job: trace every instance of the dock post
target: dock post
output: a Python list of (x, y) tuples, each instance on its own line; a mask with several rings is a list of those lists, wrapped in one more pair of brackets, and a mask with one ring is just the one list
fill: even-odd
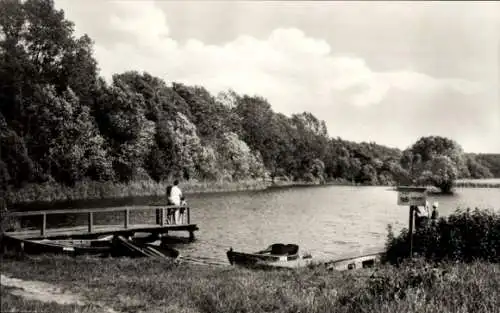
[(163, 225), (164, 214), (163, 209), (159, 208), (157, 209), (156, 210), (156, 224), (164, 226)]
[(195, 230), (189, 230), (189, 241), (192, 242), (195, 240), (194, 231)]
[(93, 232), (93, 212), (89, 212), (88, 217), (88, 232), (91, 233)]
[(160, 223), (161, 226), (165, 226), (166, 218), (168, 215), (167, 216), (167, 211), (168, 209), (163, 208), (161, 209), (160, 218), (161, 218)]
[(45, 237), (46, 233), (46, 214), (44, 213), (42, 214), (42, 218), (41, 235), (43, 237)]
[(409, 212), (409, 248), (410, 258), (414, 257), (413, 256), (413, 237), (414, 219), (415, 211), (417, 207), (415, 206), (410, 206)]
[(124, 228), (127, 229), (129, 225), (130, 219), (130, 213), (128, 208), (126, 208), (124, 214), (125, 212), (124, 221)]
[(187, 207), (187, 224), (190, 224), (190, 207)]

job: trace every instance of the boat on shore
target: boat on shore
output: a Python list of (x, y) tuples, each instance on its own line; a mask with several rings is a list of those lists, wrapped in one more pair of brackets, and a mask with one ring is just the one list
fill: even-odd
[(249, 267), (265, 267), (268, 265), (275, 265), (293, 262), (297, 263), (299, 261), (303, 259), (311, 259), (311, 256), (301, 256), (299, 253), (299, 246), (295, 244), (286, 244), (276, 243), (263, 250), (251, 253), (242, 252), (238, 252), (230, 248), (226, 253), (228, 260), (231, 265), (235, 265)]
[(371, 268), (375, 266), (380, 263), (383, 252), (372, 252), (372, 253), (343, 258), (332, 261), (326, 262), (322, 264), (329, 270), (335, 270), (340, 271), (362, 269)]
[(2, 237), (2, 246), (5, 251), (9, 249), (28, 254), (55, 254), (80, 255), (99, 255), (109, 253), (112, 249), (111, 236), (107, 236), (93, 239), (38, 239), (20, 238), (13, 236), (4, 233)]
[(137, 242), (133, 237), (125, 238), (124, 236), (114, 235), (103, 236), (92, 239), (43, 239), (21, 238), (7, 234), (3, 234), (2, 243), (2, 247), (5, 253), (8, 249), (25, 254), (59, 254), (75, 256), (86, 255), (121, 257), (148, 257), (175, 258), (179, 257), (179, 252), (175, 249), (163, 243), (155, 244), (151, 242), (154, 238), (150, 237), (137, 238)]
[(348, 270), (352, 270), (375, 267), (381, 260), (382, 252), (376, 251), (361, 255), (350, 256), (335, 260), (314, 260), (310, 254), (299, 255), (299, 246), (293, 244), (289, 245), (277, 244), (273, 244), (264, 250), (252, 253), (236, 252), (231, 249), (227, 251), (227, 257), (231, 265), (236, 265), (250, 268), (267, 269), (294, 269), (312, 266), (320, 266), (325, 267), (329, 270), (343, 271)]

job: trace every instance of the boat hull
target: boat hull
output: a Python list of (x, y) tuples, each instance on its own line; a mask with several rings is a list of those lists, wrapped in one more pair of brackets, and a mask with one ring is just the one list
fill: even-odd
[(56, 254), (79, 255), (99, 255), (109, 253), (112, 248), (111, 242), (108, 240), (101, 240), (97, 239), (91, 240), (46, 240), (24, 239), (11, 236), (4, 234), (2, 240), (2, 244), (4, 251), (12, 249), (18, 252), (29, 254)]
[(158, 245), (154, 245), (151, 243), (146, 243), (136, 242), (127, 239), (122, 236), (116, 236), (113, 240), (113, 249), (110, 256), (117, 257), (121, 256), (136, 257), (144, 257), (175, 258), (179, 257), (180, 253), (175, 249), (167, 246), (163, 244)]
[(229, 262), (232, 265), (237, 265), (251, 267), (260, 267), (266, 263), (285, 262), (296, 260), (300, 258), (299, 254), (285, 255), (264, 254), (256, 253), (246, 253), (229, 250), (226, 254)]

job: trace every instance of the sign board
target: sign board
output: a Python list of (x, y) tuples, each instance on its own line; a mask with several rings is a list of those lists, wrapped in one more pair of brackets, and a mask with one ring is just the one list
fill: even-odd
[(426, 195), (427, 188), (423, 187), (397, 187), (398, 195), (398, 199), (397, 204), (401, 206), (425, 206), (427, 199), (427, 193)]

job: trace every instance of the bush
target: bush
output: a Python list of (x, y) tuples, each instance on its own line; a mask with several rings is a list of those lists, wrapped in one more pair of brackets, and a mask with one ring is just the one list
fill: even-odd
[[(476, 209), (472, 211), (469, 209), (462, 211), (458, 210), (447, 218), (441, 218), (437, 221), (433, 221), (424, 227), (416, 231), (413, 238), (413, 253), (432, 261), (457, 261), (470, 262), (476, 260), (482, 260), (492, 262), (500, 262), (500, 214), (485, 210)], [(390, 227), (386, 247), (386, 251), (383, 260), (394, 264), (398, 264), (403, 260), (409, 256), (408, 237), (408, 229), (403, 229), (399, 236), (395, 237)]]

